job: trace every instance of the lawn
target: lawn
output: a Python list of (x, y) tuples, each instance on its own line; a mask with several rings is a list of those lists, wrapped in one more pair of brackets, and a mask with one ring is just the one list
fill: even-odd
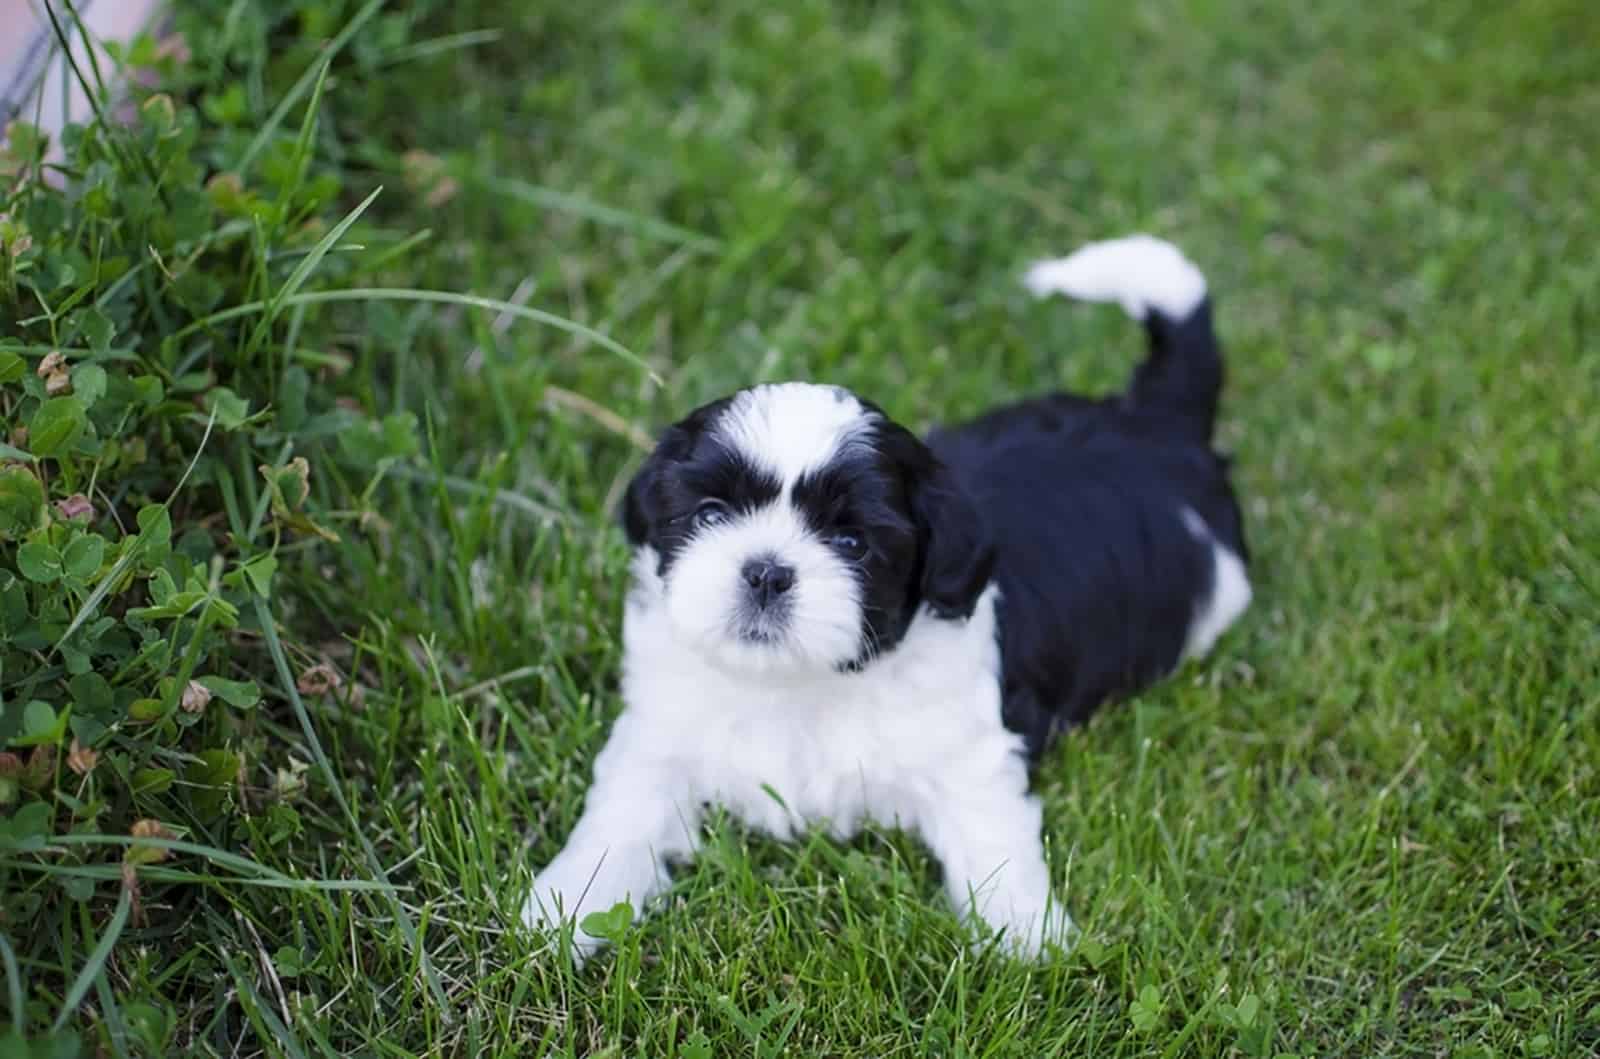
[[(71, 236), (87, 245), (138, 209), (137, 280), (98, 285), (118, 338), (72, 337), (60, 264), (0, 276), (1, 356), (23, 360), (4, 388), (6, 458), (42, 477), (62, 535), (61, 495), (84, 493), (110, 546), (78, 581), (32, 574), (23, 527), (0, 541), (0, 585), (56, 631), (103, 608), (132, 632), (116, 667), (5, 628), (0, 737), (19, 739), (0, 796), (0, 1029), (116, 1055), (1139, 1056), (1581, 1056), (1600, 1047), (1600, 125), (1600, 13), (1584, 0), (1283, 4), (1239, 0), (617, 1), (608, 3), (177, 0), (188, 55), (165, 55), (135, 126), (189, 154), (154, 194), (111, 193)], [(1256, 604), (1209, 658), (1063, 739), (1038, 770), (1052, 869), (1086, 940), (1056, 962), (1030, 966), (966, 944), (924, 850), (893, 831), (783, 845), (720, 822), (664, 904), (579, 971), (516, 923), (529, 872), (560, 849), (614, 713), (626, 551), (608, 513), (654, 426), (748, 382), (797, 377), (849, 385), (919, 427), (1059, 385), (1102, 391), (1126, 378), (1143, 338), (1115, 309), (1032, 303), (1016, 280), (1029, 259), (1138, 229), (1174, 240), (1208, 272), (1229, 360), (1220, 443), (1233, 454), (1255, 561)], [(141, 363), (167, 387), (139, 439), (106, 456), (109, 420), (42, 456), (43, 357), (64, 345), (80, 392)], [(127, 189), (149, 169), (137, 150), (108, 153)], [(52, 776), (17, 775), (32, 741), (50, 749)], [(256, 184), (288, 206), (263, 218), (238, 201)], [(114, 687), (92, 725), (84, 666)], [(73, 737), (99, 761), (66, 762)], [(199, 709), (182, 693), (213, 675)], [(105, 176), (68, 167), (69, 187)]]

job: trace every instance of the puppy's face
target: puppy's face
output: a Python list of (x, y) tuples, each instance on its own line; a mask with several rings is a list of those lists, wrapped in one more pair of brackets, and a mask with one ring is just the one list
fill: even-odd
[(671, 627), (686, 646), (731, 671), (844, 671), (864, 665), (899, 642), (918, 609), (926, 604), (942, 617), (966, 617), (992, 571), (991, 556), (975, 512), (923, 443), (842, 388), (791, 383), (760, 386), (702, 407), (667, 431), (628, 491), (622, 518), (632, 544), (652, 550)]

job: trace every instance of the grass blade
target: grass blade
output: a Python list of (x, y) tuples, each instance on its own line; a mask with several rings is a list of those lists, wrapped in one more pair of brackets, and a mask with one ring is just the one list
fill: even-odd
[(107, 1036), (113, 1054), (121, 1059), (127, 1059), (129, 1054), (127, 1046), (127, 1027), (117, 1002), (116, 997), (105, 976), (101, 975), (95, 981), (95, 991), (100, 1004), (102, 1018), (107, 1030)]
[(320, 58), (306, 70), (274, 109), (245, 150), (238, 165), (238, 171), (242, 177), (247, 174), (256, 159), (287, 118), (288, 114), (317, 81), (324, 66), (331, 63), (360, 29), (383, 5), (386, 0), (369, 0), (334, 39), (328, 43)]
[(271, 322), (279, 308), (296, 294), (329, 251), (383, 191), (380, 185), (374, 190), (324, 235), (297, 265), (273, 299), (274, 309), (267, 314), (267, 323)]
[(102, 972), (114, 946), (126, 924), (131, 908), (132, 890), (124, 885), (114, 913), (103, 934), (70, 988), (52, 1028), (52, 1032), (59, 1032), (65, 1025)]
[[(245, 857), (212, 847), (180, 840), (95, 834), (54, 835), (50, 840), (51, 845), (70, 846), (145, 846), (200, 857), (211, 863), (245, 874), (249, 874), (286, 884), (301, 885), (313, 880), (299, 880)], [(362, 880), (360, 889), (382, 890), (390, 887)]]
[(113, 566), (110, 572), (99, 582), (80, 608), (66, 630), (55, 644), (53, 650), (59, 651), (61, 647), (85, 621), (92, 617), (98, 607), (125, 570), (136, 559), (136, 551), (130, 550), (123, 554)]
[(0, 932), (0, 961), (3, 965), (6, 975), (11, 1014), (15, 1032), (20, 1036), (24, 1030), (23, 993), (20, 972), (14, 952), (6, 936)]
[(319, 69), (310, 94), (296, 139), (292, 157), (291, 170), (295, 175), (288, 183), (290, 195), (302, 188), (306, 171), (312, 156), (312, 141), (316, 133), (318, 110), (331, 64), (326, 58)]
[[(108, 127), (100, 105), (100, 95), (79, 66), (73, 49), (71, 37), (62, 25), (54, 2), (47, 0), (43, 5), (57, 43), (79, 86), (89, 103), (97, 124)], [(83, 25), (69, 2), (66, 8), (78, 26)], [(92, 55), (92, 44), (89, 49)]]
[(232, 958), (228, 957), (223, 961), (231, 976), (247, 1018), (260, 1023), (255, 1027), (262, 1040), (275, 1042), (283, 1050), (278, 1054), (286, 1054), (296, 1059), (305, 1059), (305, 1053), (288, 1027), (272, 1011), (266, 999), (262, 997), (249, 977), (238, 969)]
[(373, 191), (325, 234), (299, 262), (281, 287), (268, 299), (267, 308), (254, 329), (246, 346), (247, 352), (258, 348), (272, 324), (327, 254), (379, 195), (383, 190), (381, 186)]
[(499, 42), (503, 35), (499, 29), (482, 29), (462, 32), (426, 40), (398, 49), (383, 60), (383, 66), (388, 67), (417, 59), (430, 57), (451, 51)]
[(634, 234), (681, 245), (705, 252), (712, 252), (721, 248), (721, 242), (715, 238), (663, 221), (593, 201), (578, 195), (540, 186), (512, 178), (477, 176), (476, 182), (488, 189), (512, 199), (543, 208), (571, 214), (600, 224), (625, 230)]
[[(402, 301), (449, 304), (488, 310), (537, 323), (588, 339), (642, 371), (658, 386), (664, 381), (640, 356), (611, 338), (587, 326), (551, 313), (492, 298), (446, 291), (406, 288), (352, 288), (341, 290), (308, 292), (292, 295), (282, 300), (282, 306), (367, 301)], [(259, 300), (240, 304), (193, 322), (177, 333), (178, 338), (220, 322), (265, 311), (270, 303)]]
[[(152, 882), (191, 885), (246, 887), (261, 889), (279, 889), (294, 892), (379, 892), (397, 888), (366, 880), (298, 880), (285, 876), (270, 876), (252, 877), (211, 875), (148, 865), (140, 869), (141, 877)], [(101, 881), (121, 879), (121, 865), (104, 864), (76, 866), (58, 865), (0, 857), (0, 868), (62, 878), (79, 878)]]
[(96, 55), (96, 42), (91, 36), (87, 26), (72, 0), (61, 0), (71, 16), (74, 26), (84, 47), (86, 60), (94, 77), (95, 88), (102, 98), (108, 95), (105, 80)]
[(498, 488), (457, 476), (426, 472), (416, 468), (395, 464), (386, 469), (386, 476), (413, 483), (441, 486), (448, 490), (468, 496), (488, 499), (492, 505), (528, 515), (542, 523), (566, 522), (571, 523), (578, 521), (572, 512), (559, 509), (508, 489)]
[(360, 844), (371, 869), (380, 880), (392, 888), (386, 892), (397, 924), (418, 959), (426, 981), (443, 1018), (448, 1022), (452, 1017), (441, 983), (412, 920), (394, 892), (385, 870), (361, 823), (350, 806), (331, 763), (311, 722), (309, 714), (299, 694), (296, 682), (277, 632), (273, 616), (264, 599), (258, 596), (253, 601), (259, 625), (283, 688), (290, 701), (308, 747), (334, 798)]

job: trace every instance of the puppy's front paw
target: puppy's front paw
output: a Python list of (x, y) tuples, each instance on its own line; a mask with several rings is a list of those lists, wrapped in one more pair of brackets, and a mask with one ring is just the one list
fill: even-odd
[(980, 919), (986, 927), (1001, 935), (1001, 947), (1016, 959), (1035, 960), (1043, 958), (1053, 949), (1069, 949), (1075, 940), (1078, 932), (1067, 911), (1057, 902), (998, 901), (990, 903)]
[(1008, 951), (1017, 959), (1038, 960), (1046, 958), (1053, 950), (1069, 950), (1077, 935), (1077, 929), (1065, 912), (1053, 910), (1044, 918), (1030, 918), (1021, 923), (1008, 923), (1003, 925), (1003, 943)]
[(604, 946), (604, 941), (586, 934), (580, 926), (583, 915), (594, 910), (589, 890), (592, 878), (565, 878), (559, 868), (554, 865), (536, 877), (522, 910), (522, 923), (528, 928), (558, 940), (565, 924), (571, 924), (571, 952), (575, 962), (579, 967), (592, 955)]

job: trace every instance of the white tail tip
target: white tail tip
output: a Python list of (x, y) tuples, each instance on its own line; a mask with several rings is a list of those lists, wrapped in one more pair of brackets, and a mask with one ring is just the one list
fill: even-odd
[(1036, 298), (1058, 293), (1086, 301), (1119, 303), (1130, 316), (1143, 322), (1152, 310), (1175, 321), (1188, 317), (1206, 297), (1206, 282), (1200, 270), (1169, 242), (1142, 234), (1087, 244), (1066, 257), (1039, 261), (1030, 267), (1023, 281)]

